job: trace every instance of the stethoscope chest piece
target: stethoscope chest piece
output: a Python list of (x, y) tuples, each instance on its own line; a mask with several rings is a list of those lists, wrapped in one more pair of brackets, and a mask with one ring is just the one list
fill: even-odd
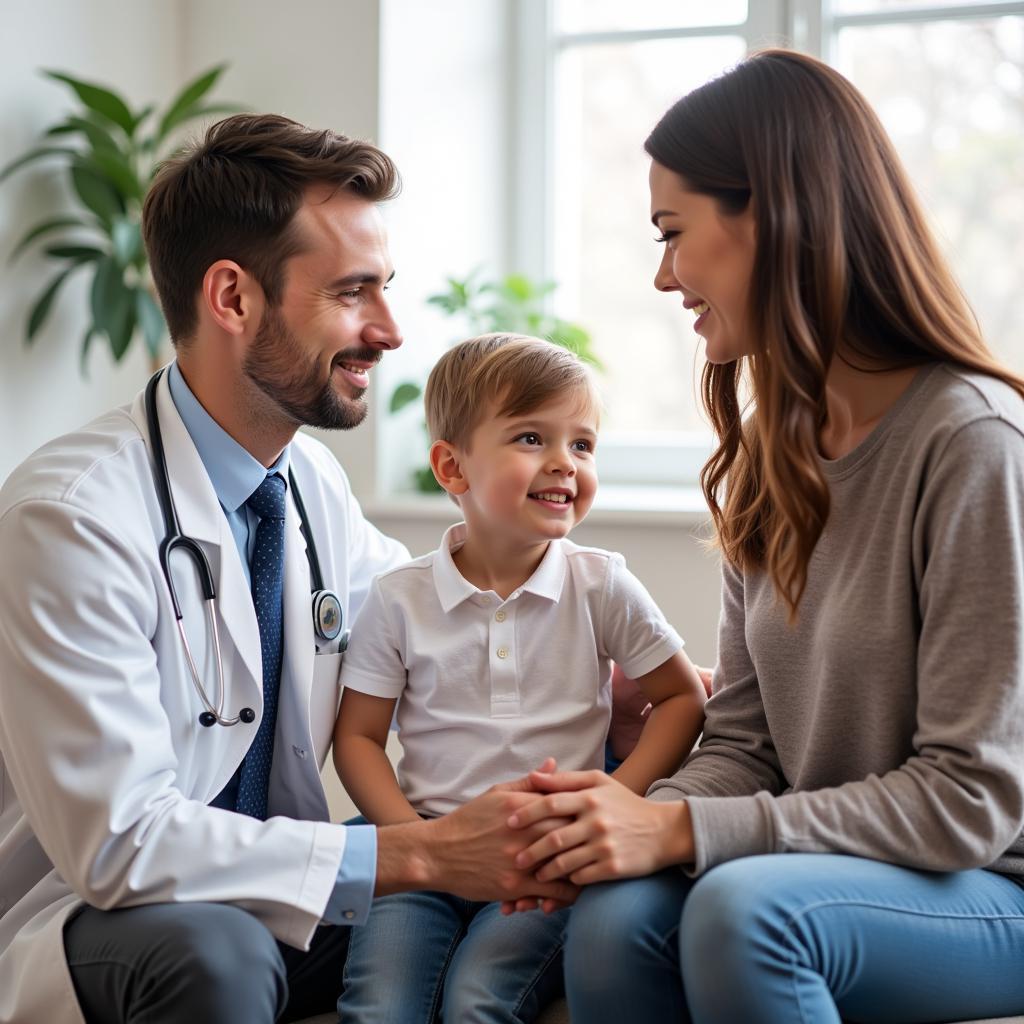
[(341, 604), (337, 595), (332, 590), (317, 590), (312, 595), (312, 606), (314, 629), (318, 637), (324, 642), (333, 642), (342, 633), (343, 623), (343, 613)]

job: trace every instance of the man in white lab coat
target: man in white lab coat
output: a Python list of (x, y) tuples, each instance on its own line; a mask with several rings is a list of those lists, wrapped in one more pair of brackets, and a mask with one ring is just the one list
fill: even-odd
[[(9, 477), (0, 497), (0, 1023), (75, 1024), (118, 1021), (267, 1022), (331, 1008), (340, 988), (347, 928), (365, 920), (373, 895), (415, 888), (448, 889), (474, 899), (571, 894), (571, 889), (537, 883), (513, 868), (513, 855), (536, 836), (507, 830), (506, 817), (533, 797), (522, 784), (487, 793), (446, 818), (381, 829), (330, 824), (320, 777), (337, 709), (342, 637), (314, 635), (307, 536), (313, 537), (323, 586), (336, 593), (347, 622), (356, 616), (373, 576), (408, 556), (365, 520), (333, 455), (297, 427), (352, 428), (365, 416), (364, 394), (375, 363), (402, 340), (383, 293), (393, 273), (378, 205), (398, 190), (392, 161), (374, 147), (273, 116), (238, 115), (213, 127), (201, 144), (163, 168), (145, 202), (143, 235), (177, 357), (154, 387), (148, 411), (143, 398), (43, 447)], [(209, 620), (197, 563), (178, 547), (163, 570), (159, 549), (169, 527), (157, 482), (153, 420), (161, 435), (177, 527), (206, 557), (217, 596)], [(181, 635), (167, 575), (181, 604)]]

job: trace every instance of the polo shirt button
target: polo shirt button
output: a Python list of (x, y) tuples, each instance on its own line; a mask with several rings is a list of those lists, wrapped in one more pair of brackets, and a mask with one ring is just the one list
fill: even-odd
[(508, 657), (510, 653), (508, 647), (501, 647), (496, 651), (497, 655), (500, 659), (504, 659)]
[(355, 916), (355, 912), (352, 910), (347, 910), (343, 912), (343, 917), (347, 920), (352, 920)]
[(499, 622), (505, 621), (506, 617), (506, 612), (502, 610), (498, 610), (495, 615), (495, 620)]

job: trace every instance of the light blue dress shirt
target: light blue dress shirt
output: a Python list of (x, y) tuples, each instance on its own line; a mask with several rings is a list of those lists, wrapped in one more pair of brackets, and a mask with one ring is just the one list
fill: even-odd
[[(226, 516), (237, 546), (247, 580), (251, 583), (250, 561), (259, 517), (244, 504), (269, 473), (278, 473), (288, 482), (289, 451), (288, 447), (268, 470), (215, 422), (194, 396), (175, 361), (167, 374), (170, 393), (177, 410), (194, 443)], [(372, 901), (376, 875), (376, 827), (368, 825), (349, 826), (336, 884), (323, 915), (324, 920), (333, 924), (358, 924), (366, 920)]]

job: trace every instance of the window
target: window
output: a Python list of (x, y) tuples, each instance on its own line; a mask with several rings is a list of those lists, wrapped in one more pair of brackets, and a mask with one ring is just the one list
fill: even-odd
[[(957, 17), (943, 16), (941, 9), (892, 0), (844, 0), (837, 4), (830, 40), (830, 60), (860, 88), (876, 108), (907, 166), (960, 283), (976, 313), (988, 343), (1013, 369), (1024, 373), (1024, 291), (1020, 274), (1024, 263), (1024, 4), (976, 4), (987, 14), (968, 18), (969, 5), (957, 5)], [(992, 9), (1002, 6), (1017, 9), (999, 16)]]
[(711, 443), (697, 397), (702, 348), (678, 302), (654, 293), (651, 283), (659, 255), (648, 218), (644, 136), (673, 100), (740, 60), (750, 48), (785, 41), (830, 60), (870, 98), (897, 145), (990, 343), (1013, 367), (1024, 372), (1024, 293), (1018, 274), (1024, 263), (1024, 3), (927, 4), (905, 0), (723, 0), (714, 4), (692, 0), (549, 0), (519, 7), (519, 162), (515, 262), (530, 273), (559, 281), (552, 300), (557, 313), (587, 325), (603, 363), (608, 409), (601, 441), (603, 480), (635, 484), (692, 484)]

